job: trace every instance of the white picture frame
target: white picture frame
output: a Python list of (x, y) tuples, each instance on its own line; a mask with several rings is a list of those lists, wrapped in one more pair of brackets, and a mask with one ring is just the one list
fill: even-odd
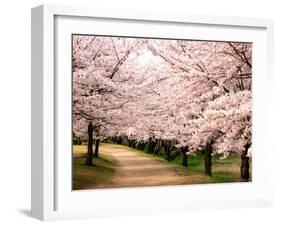
[[(270, 112), (266, 98), (271, 95), (273, 59), (273, 24), (271, 20), (248, 18), (189, 15), (163, 13), (104, 10), (79, 7), (48, 5), (44, 5), (32, 9), (32, 172), (32, 193), (31, 212), (33, 217), (43, 220), (49, 220), (137, 214), (183, 211), (200, 209), (244, 207), (271, 205), (273, 201), (273, 178), (268, 177), (263, 171), (270, 171), (273, 167), (273, 150), (270, 146), (269, 129), (266, 124), (266, 120)], [(69, 91), (71, 78), (69, 65), (71, 57), (70, 46), (66, 38), (72, 33), (93, 33), (92, 29), (99, 30), (99, 34), (107, 34), (109, 28), (113, 28), (108, 34), (117, 35), (120, 31), (123, 35), (146, 36), (171, 36), (171, 30), (175, 29), (175, 37), (187, 35), (188, 30), (182, 33), (178, 31), (178, 27), (194, 29), (191, 37), (185, 38), (203, 38), (211, 40), (224, 39), (231, 36), (242, 41), (253, 41), (254, 47), (254, 59), (257, 63), (253, 73), (260, 75), (252, 79), (255, 86), (254, 99), (254, 129), (257, 152), (255, 162), (253, 166), (253, 182), (246, 184), (237, 183), (230, 184), (189, 185), (140, 188), (76, 191), (68, 190), (71, 183), (71, 163), (69, 162), (71, 154), (66, 136), (70, 135), (71, 129), (70, 116), (62, 118), (61, 115), (69, 115), (69, 110), (71, 106)], [(261, 171), (261, 149), (266, 150), (267, 154)], [(126, 26), (140, 27), (137, 31)], [(66, 131), (59, 130), (63, 125)], [(169, 194), (174, 194), (173, 198), (169, 198)], [(62, 151), (62, 147), (66, 147), (66, 151)], [(62, 103), (65, 107), (59, 107)], [(58, 135), (63, 139), (57, 139)], [(158, 31), (153, 29), (159, 27)], [(96, 203), (94, 205), (86, 202)], [(201, 196), (196, 198), (196, 194)], [(64, 46), (66, 42), (68, 46)]]

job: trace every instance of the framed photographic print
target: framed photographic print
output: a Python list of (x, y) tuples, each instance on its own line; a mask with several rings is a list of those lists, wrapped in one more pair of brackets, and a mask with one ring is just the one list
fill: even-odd
[(150, 13), (110, 11), (75, 7), (45, 5), (32, 9), (32, 216), (44, 220), (168, 212), (202, 209), (270, 205), (273, 200), (273, 185), (268, 173), (272, 171), (272, 150), (269, 143), (266, 120), (269, 115), (268, 101), (272, 79), (272, 21), (261, 19)]

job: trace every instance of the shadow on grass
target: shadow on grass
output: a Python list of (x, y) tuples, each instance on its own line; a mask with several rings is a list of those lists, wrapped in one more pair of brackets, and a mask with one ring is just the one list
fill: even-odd
[(96, 185), (109, 184), (110, 184), (114, 175), (115, 171), (114, 167), (115, 167), (114, 161), (109, 158), (111, 157), (103, 154), (100, 154), (99, 158), (94, 158), (94, 166), (89, 166), (85, 165), (86, 154), (83, 155), (77, 156), (73, 156), (73, 179), (72, 183), (73, 187), (73, 190), (77, 190), (91, 188), (95, 187)]

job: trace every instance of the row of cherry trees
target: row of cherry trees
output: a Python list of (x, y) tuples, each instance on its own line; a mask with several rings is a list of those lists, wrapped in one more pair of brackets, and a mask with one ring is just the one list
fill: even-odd
[[(205, 153), (205, 173), (211, 175), (212, 155), (217, 154), (225, 159), (232, 151), (241, 155), (241, 176), (243, 181), (249, 181), (249, 158), (252, 150), (251, 135), (251, 109), (252, 45), (248, 43), (197, 41), (108, 37), (73, 35), (73, 126), (76, 137), (88, 137), (88, 157), (85, 164), (93, 165), (93, 155), (98, 156), (98, 149), (100, 140), (107, 139), (141, 149), (145, 148), (156, 155), (163, 150), (167, 160), (171, 160), (177, 156), (182, 155), (183, 165), (188, 166), (188, 155), (195, 154), (199, 151)], [(95, 153), (92, 149), (93, 138), (95, 142)]]

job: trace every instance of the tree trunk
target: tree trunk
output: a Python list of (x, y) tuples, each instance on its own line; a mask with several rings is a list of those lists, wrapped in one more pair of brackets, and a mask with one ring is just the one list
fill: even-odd
[(207, 142), (205, 150), (205, 174), (210, 175), (208, 176), (212, 176), (212, 146), (213, 142)]
[(176, 151), (172, 152), (171, 150), (172, 154), (170, 154), (169, 162), (170, 161), (172, 161), (176, 158), (181, 154), (181, 151), (178, 149), (171, 149)]
[(122, 140), (121, 144), (123, 145), (127, 145), (127, 138), (124, 136), (122, 136)]
[(96, 139), (95, 144), (95, 148), (94, 157), (98, 158), (99, 157), (99, 153), (98, 155), (99, 151), (99, 147), (100, 141), (99, 139)]
[(141, 150), (144, 151), (145, 147), (145, 142), (142, 141), (141, 146)]
[(132, 140), (132, 148), (136, 148), (136, 140), (134, 140), (136, 139)]
[(118, 136), (117, 139), (117, 144), (122, 144), (122, 140), (120, 136)]
[(139, 141), (137, 144), (136, 148), (139, 150), (143, 151), (144, 147), (144, 142), (143, 141)]
[(93, 144), (93, 126), (91, 122), (90, 122), (88, 126), (88, 145), (87, 158), (85, 162), (86, 165), (92, 166), (94, 165), (93, 162), (93, 146), (92, 148)]
[(131, 148), (133, 145), (133, 141), (131, 140), (129, 140), (129, 147)]
[(160, 151), (161, 151), (162, 147), (162, 143), (161, 140), (157, 140), (156, 143), (156, 145), (153, 152), (153, 156), (158, 156)]
[(153, 153), (154, 150), (156, 145), (156, 142), (151, 139), (153, 138), (149, 138), (147, 148), (147, 152), (149, 153)]
[(250, 166), (249, 161), (249, 157), (247, 156), (248, 152), (249, 147), (250, 149), (250, 145), (248, 142), (244, 147), (244, 149), (241, 155), (241, 166), (240, 170), (241, 174), (241, 181), (244, 182), (248, 182), (249, 180), (249, 174), (250, 176), (249, 170)]
[(187, 169), (188, 165), (188, 156), (187, 154), (188, 150), (188, 146), (186, 150), (183, 148), (181, 149), (182, 155), (182, 166), (186, 167)]
[(165, 156), (165, 160), (169, 161), (170, 159), (170, 150), (169, 146), (165, 141), (164, 148)]

